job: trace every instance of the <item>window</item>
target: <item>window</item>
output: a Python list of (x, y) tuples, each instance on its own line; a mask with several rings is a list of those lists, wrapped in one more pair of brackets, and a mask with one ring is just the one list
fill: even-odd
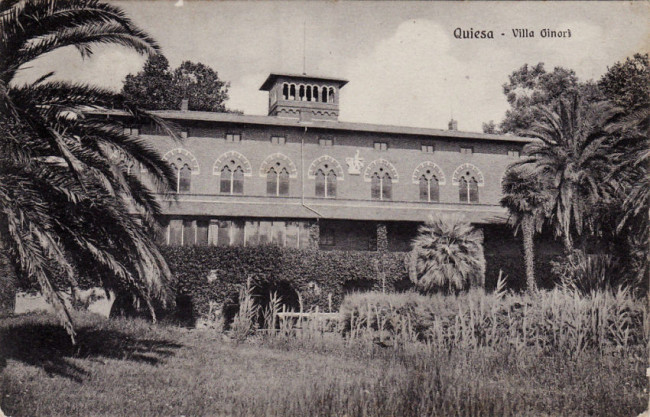
[(320, 238), (319, 238), (321, 247), (322, 246), (334, 246), (335, 244), (335, 232), (333, 228), (329, 227), (324, 227), (320, 228)]
[(419, 191), (420, 201), (431, 202), (439, 202), (439, 182), (436, 176), (431, 174), (432, 173), (428, 170), (419, 178)]
[(382, 167), (378, 171), (374, 172), (371, 178), (371, 198), (375, 200), (388, 200), (392, 199), (392, 181), (391, 177), (387, 171), (386, 173)]
[(434, 151), (435, 149), (433, 144), (422, 144), (422, 152), (427, 153), (434, 153)]
[(327, 172), (328, 166), (327, 164), (323, 166), (323, 169), (318, 169), (315, 175), (315, 194), (317, 197), (334, 198), (336, 197), (336, 183), (337, 179), (336, 174), (333, 169), (328, 171)]
[(275, 145), (282, 145), (286, 144), (286, 137), (284, 136), (271, 136), (271, 143)]
[(512, 158), (518, 158), (520, 157), (520, 153), (519, 150), (508, 150), (508, 156)]
[(472, 155), (473, 153), (473, 147), (465, 147), (461, 146), (460, 149), (460, 153), (463, 154), (468, 155)]
[(236, 164), (235, 160), (232, 160), (222, 168), (220, 176), (220, 193), (225, 194), (243, 194), (244, 182), (244, 172), (241, 166)]
[(289, 173), (286, 167), (282, 167), (281, 162), (277, 162), (276, 164), (267, 171), (267, 195), (281, 196), (285, 196), (289, 194)]
[(188, 164), (183, 164), (182, 159), (178, 158), (176, 163), (171, 164), (172, 169), (176, 172), (176, 182), (175, 193), (189, 193), (191, 188), (191, 169)]
[(374, 149), (378, 151), (385, 151), (389, 148), (388, 147), (386, 142), (375, 142), (374, 145)]
[(478, 184), (476, 179), (472, 176), (471, 176), (469, 170), (465, 175), (460, 178), (459, 185), (459, 198), (460, 202), (465, 203), (479, 203)]
[(329, 138), (320, 138), (319, 140), (319, 144), (320, 146), (329, 147), (333, 146), (333, 139)]
[(241, 134), (237, 133), (227, 133), (225, 139), (226, 137), (226, 142), (232, 142), (237, 143), (241, 141)]

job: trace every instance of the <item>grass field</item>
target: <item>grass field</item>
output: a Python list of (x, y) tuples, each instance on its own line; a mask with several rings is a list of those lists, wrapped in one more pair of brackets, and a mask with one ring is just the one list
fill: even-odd
[(238, 344), (218, 333), (149, 324), (143, 321), (109, 320), (87, 314), (77, 317), (79, 333), (77, 346), (70, 346), (68, 338), (52, 316), (34, 314), (0, 319), (0, 408), (9, 416), (267, 416), (480, 416), (634, 416), (644, 410), (647, 398), (643, 391), (645, 384), (645, 354), (642, 350), (609, 355), (589, 354), (570, 360), (563, 355), (542, 355), (529, 351), (479, 349), (468, 351), (434, 352), (421, 343), (398, 348), (384, 348), (369, 342), (346, 342), (335, 336), (309, 339), (257, 338)]

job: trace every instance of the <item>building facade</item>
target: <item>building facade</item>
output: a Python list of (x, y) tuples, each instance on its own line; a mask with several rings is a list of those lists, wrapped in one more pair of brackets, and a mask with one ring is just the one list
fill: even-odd
[(167, 224), (163, 242), (170, 245), (246, 245), (275, 244), (294, 248), (317, 247), (323, 250), (377, 250), (378, 233), (388, 233), (388, 251), (406, 251), (419, 226), (432, 213), (460, 213), (477, 226), (487, 228), (504, 224), (508, 213), (499, 205), (502, 178), (508, 165), (517, 160), (527, 139), (513, 136), (459, 132), (453, 119), (448, 130), (339, 122), (339, 93), (346, 80), (287, 74), (271, 74), (260, 88), (269, 93), (269, 115), (262, 116), (186, 111), (155, 111), (157, 115), (180, 126), (184, 140), (180, 145), (151, 126), (128, 126), (128, 133), (144, 138), (161, 153), (177, 173), (176, 196), (162, 201)]

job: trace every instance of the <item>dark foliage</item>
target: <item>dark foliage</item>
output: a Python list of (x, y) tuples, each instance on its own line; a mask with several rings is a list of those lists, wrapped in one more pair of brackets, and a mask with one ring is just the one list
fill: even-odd
[(611, 67), (609, 67), (607, 72), (599, 79), (598, 85), (608, 100), (629, 112), (640, 109), (647, 109), (650, 104), (650, 64), (648, 54), (641, 54), (637, 53), (631, 58), (628, 57), (625, 62), (618, 62)]
[[(167, 247), (161, 249), (175, 277), (174, 287), (178, 295), (190, 295), (193, 313), (197, 317), (207, 313), (210, 300), (226, 304), (236, 299), (239, 290), (249, 276), (257, 287), (271, 288), (273, 284), (290, 285), (292, 289), (301, 295), (305, 310), (317, 306), (323, 311), (329, 309), (329, 299), (331, 293), (332, 308), (337, 309), (346, 291), (355, 290), (402, 290), (407, 288), (408, 273), (403, 252), (384, 252), (318, 251), (281, 248), (274, 246), (256, 247)], [(361, 283), (357, 289), (354, 283)]]
[(229, 83), (220, 80), (216, 71), (204, 64), (187, 61), (182, 62), (178, 68), (171, 70), (167, 59), (162, 55), (154, 55), (149, 58), (142, 71), (135, 75), (129, 74), (125, 79), (122, 93), (128, 101), (143, 109), (156, 110), (179, 110), (183, 99), (188, 99), (188, 110), (200, 111), (227, 112), (225, 103), (228, 99), (228, 93)]

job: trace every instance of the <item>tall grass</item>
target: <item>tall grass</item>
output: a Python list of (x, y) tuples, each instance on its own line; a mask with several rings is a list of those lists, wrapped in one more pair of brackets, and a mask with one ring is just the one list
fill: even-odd
[(458, 296), (439, 295), (425, 296), (413, 293), (397, 294), (370, 293), (349, 295), (343, 302), (341, 308), (341, 317), (343, 333), (350, 338), (387, 338), (397, 341), (421, 340), (439, 350), (494, 348), (532, 349), (538, 352), (559, 352), (574, 357), (588, 350), (595, 350), (602, 353), (619, 351), (646, 343), (649, 337), (643, 325), (647, 312), (646, 305), (633, 299), (627, 290), (620, 289), (613, 293), (602, 291), (583, 296), (578, 293), (560, 290), (541, 291), (531, 295), (518, 295), (497, 293), (487, 294), (477, 289)]

